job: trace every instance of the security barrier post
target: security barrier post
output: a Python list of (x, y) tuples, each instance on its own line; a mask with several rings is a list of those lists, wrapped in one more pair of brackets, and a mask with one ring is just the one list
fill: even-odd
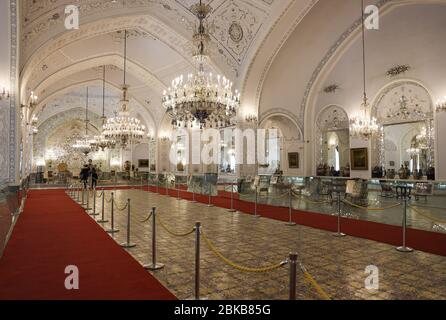
[(128, 199), (127, 202), (127, 237), (126, 242), (121, 244), (122, 247), (127, 249), (132, 248), (136, 246), (137, 245), (133, 243), (132, 244), (130, 240), (131, 230), (131, 209), (130, 205), (131, 205), (130, 201), (132, 200)]
[(153, 207), (152, 210), (152, 263), (148, 264), (149, 265), (144, 265), (144, 268), (153, 271), (158, 270), (164, 268), (164, 264), (158, 263), (157, 264), (156, 249), (156, 207)]
[(402, 227), (403, 237), (402, 242), (403, 240), (402, 246), (395, 248), (400, 252), (408, 253), (410, 252), (414, 252), (412, 248), (406, 246), (406, 237), (407, 217), (407, 200), (408, 202), (407, 190), (402, 190), (402, 197), (404, 202)]
[(227, 211), (232, 212), (236, 212), (236, 210), (234, 208), (234, 197), (233, 199), (234, 191), (234, 185), (235, 184), (231, 183), (231, 206), (230, 210)]
[(83, 187), (82, 190), (82, 201), (81, 206), (83, 207), (85, 204), (85, 187)]
[(192, 194), (193, 192), (192, 202), (194, 203), (198, 202), (195, 200), (195, 189), (193, 185), (192, 188)]
[(292, 221), (292, 201), (291, 190), (291, 186), (289, 187), (288, 202), (288, 207), (289, 219), (288, 223), (285, 224), (288, 226), (296, 226), (296, 223)]
[(296, 253), (290, 253), (289, 257), (290, 271), (289, 278), (290, 282), (289, 287), (289, 300), (296, 300), (296, 289), (297, 269), (297, 260), (298, 254)]
[(96, 222), (100, 223), (105, 223), (109, 221), (105, 219), (105, 190), (103, 190), (102, 193), (102, 212), (101, 219)]
[(180, 197), (180, 192), (179, 187), (177, 182), (175, 182), (177, 190), (177, 200), (181, 200)]
[(255, 202), (254, 215), (256, 218), (260, 218), (260, 215), (257, 214), (258, 200), (258, 188), (256, 185), (255, 190)]
[(200, 300), (200, 241), (201, 223), (197, 221), (195, 228), (196, 239), (195, 244), (195, 298), (196, 300)]
[(208, 195), (208, 205), (206, 206), (210, 207), (213, 207), (211, 200), (211, 185), (209, 182)]
[(339, 190), (337, 193), (338, 215), (337, 216), (337, 232), (333, 235), (336, 237), (344, 237), (347, 235), (341, 232), (341, 193)]
[(96, 197), (97, 193), (96, 191), (96, 187), (94, 187), (93, 190), (93, 211), (91, 215), (92, 216), (96, 216), (100, 214), (96, 213)]
[(111, 227), (107, 232), (112, 234), (115, 233), (119, 232), (119, 230), (114, 228), (114, 192), (112, 192), (111, 195)]

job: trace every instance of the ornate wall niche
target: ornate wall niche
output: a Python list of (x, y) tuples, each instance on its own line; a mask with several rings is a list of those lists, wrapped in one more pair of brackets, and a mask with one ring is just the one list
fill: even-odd
[[(424, 85), (416, 81), (407, 79), (408, 80), (399, 80), (391, 83), (383, 87), (379, 92), (372, 105), (372, 116), (376, 117), (379, 123), (384, 126), (401, 125), (399, 124), (422, 122), (426, 128), (428, 143), (428, 157), (427, 161), (429, 166), (435, 166), (435, 134), (433, 117), (434, 113), (434, 106), (432, 98), (429, 92)], [(386, 167), (386, 160), (384, 155), (386, 148), (386, 138), (384, 134), (385, 130), (381, 130), (379, 134), (374, 137), (372, 141), (372, 166), (381, 166)]]
[(349, 145), (349, 118), (347, 113), (342, 107), (335, 105), (329, 105), (320, 111), (316, 119), (315, 135), (316, 157), (318, 164), (326, 163), (329, 156), (328, 153), (327, 140), (330, 133), (336, 133), (340, 148), (339, 152), (343, 161), (341, 163), (342, 166), (347, 165), (348, 161)]
[[(299, 171), (303, 169), (303, 154), (302, 150), (303, 146), (302, 135), (302, 131), (294, 120), (286, 114), (280, 113), (273, 113), (264, 118), (259, 124), (259, 128), (268, 130), (273, 129), (277, 129), (279, 141), (280, 163), (280, 169), (283, 170), (284, 174), (296, 174), (295, 170)], [(288, 153), (300, 153), (300, 164), (298, 169), (291, 169), (289, 164)], [(270, 168), (259, 168), (259, 173), (264, 174), (273, 174), (277, 168)]]

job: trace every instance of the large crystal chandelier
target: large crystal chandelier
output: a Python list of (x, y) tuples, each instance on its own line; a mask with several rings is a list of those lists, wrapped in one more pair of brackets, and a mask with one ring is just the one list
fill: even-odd
[(367, 140), (373, 135), (377, 133), (379, 129), (379, 126), (376, 118), (372, 117), (371, 114), (370, 105), (368, 104), (368, 100), (366, 92), (366, 68), (365, 45), (365, 29), (364, 25), (365, 21), (364, 6), (364, 1), (362, 0), (361, 3), (362, 25), (362, 36), (363, 70), (363, 101), (360, 108), (363, 112), (363, 116), (358, 116), (350, 120), (350, 133), (353, 137), (357, 137), (362, 139)]
[(233, 92), (233, 83), (228, 79), (219, 75), (214, 75), (209, 70), (209, 57), (207, 53), (207, 45), (210, 41), (210, 37), (205, 27), (204, 21), (212, 9), (209, 5), (203, 4), (201, 0), (199, 3), (192, 6), (191, 10), (197, 17), (199, 21), (198, 27), (193, 37), (193, 42), (196, 49), (194, 53), (195, 73), (185, 76), (181, 75), (173, 80), (170, 88), (163, 93), (162, 103), (168, 113), (172, 119), (172, 125), (178, 127), (183, 127), (192, 126), (195, 122), (200, 128), (209, 127), (214, 128), (225, 127), (231, 125), (239, 106), (240, 96), (237, 90)]
[[(116, 143), (114, 139), (107, 139), (103, 132), (99, 135), (94, 137), (93, 141), (91, 144), (92, 149), (96, 151), (102, 150), (103, 152), (106, 148), (110, 149), (114, 149), (116, 145)], [(103, 69), (103, 78), (102, 99), (102, 118), (101, 116), (103, 126), (107, 123), (107, 119), (105, 116), (105, 79), (106, 67), (104, 64)]]
[(86, 103), (85, 124), (85, 136), (80, 139), (76, 140), (76, 141), (73, 146), (74, 149), (86, 155), (87, 155), (92, 151), (91, 144), (93, 141), (92, 136), (91, 138), (88, 134), (88, 126), (89, 122), (88, 117), (89, 92), (89, 88), (87, 86), (86, 97)]
[(141, 124), (140, 120), (130, 116), (130, 108), (127, 94), (128, 88), (126, 84), (126, 73), (127, 51), (127, 30), (125, 30), (124, 37), (124, 83), (122, 87), (123, 95), (122, 99), (120, 102), (120, 109), (115, 115), (115, 116), (107, 120), (103, 127), (103, 134), (105, 139), (113, 140), (124, 148), (129, 144), (134, 145), (139, 144), (145, 135), (145, 126)]

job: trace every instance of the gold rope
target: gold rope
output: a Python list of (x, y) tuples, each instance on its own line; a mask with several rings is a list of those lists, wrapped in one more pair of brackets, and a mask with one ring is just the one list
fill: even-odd
[(290, 193), (286, 192), (278, 196), (272, 197), (274, 196), (270, 196), (269, 198), (275, 200), (273, 199), (278, 199), (283, 197), (289, 194)]
[(446, 224), (446, 220), (441, 219), (437, 218), (434, 219), (433, 217), (426, 213), (420, 210), (416, 207), (415, 206), (411, 206), (409, 207), (415, 211), (415, 212), (429, 220), (436, 223), (441, 223)]
[[(145, 223), (148, 222), (151, 218), (153, 214), (152, 212), (151, 212), (146, 219), (141, 220), (137, 220), (141, 223)], [(132, 214), (133, 216), (133, 211)]]
[(284, 261), (277, 264), (265, 267), (257, 268), (246, 267), (235, 263), (222, 255), (215, 246), (214, 246), (203, 232), (201, 232), (201, 234), (207, 245), (210, 250), (219, 258), (224, 262), (230, 266), (238, 270), (243, 272), (258, 273), (264, 273), (268, 272), (273, 271), (282, 267), (289, 262), (285, 261)]
[(350, 205), (351, 206), (362, 209), (370, 211), (381, 211), (394, 208), (400, 206), (401, 204), (402, 203), (398, 203), (391, 205), (390, 205), (386, 207), (378, 208), (374, 208), (366, 207), (354, 204), (346, 200), (342, 200), (342, 202)]
[(295, 195), (294, 193), (292, 194), (296, 197), (300, 197), (299, 201), (300, 200), (304, 200), (302, 201), (312, 204), (319, 204), (332, 203), (332, 200), (315, 201), (313, 201), (306, 198), (309, 198), (303, 195)]
[(119, 205), (115, 200), (114, 202), (116, 206), (116, 209), (120, 211), (124, 211), (128, 206), (128, 203), (126, 203), (121, 209)]
[(165, 230), (170, 234), (177, 237), (185, 237), (193, 233), (194, 233), (195, 229), (194, 228), (190, 231), (185, 233), (178, 233), (171, 230), (165, 225), (159, 216), (156, 217), (156, 218), (164, 230)]
[(313, 277), (307, 271), (303, 271), (304, 276), (305, 278), (312, 286), (316, 291), (320, 297), (321, 298), (324, 300), (331, 300), (330, 296), (324, 291)]

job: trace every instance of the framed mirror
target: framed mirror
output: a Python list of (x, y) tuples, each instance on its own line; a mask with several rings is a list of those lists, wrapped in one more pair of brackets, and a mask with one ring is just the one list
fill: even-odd
[(403, 80), (390, 84), (382, 89), (374, 105), (372, 112), (382, 126), (380, 133), (372, 145), (376, 145), (376, 150), (373, 150), (374, 156), (373, 161), (374, 165), (372, 176), (376, 178), (380, 177), (419, 180), (425, 179), (434, 180), (435, 178), (433, 103), (428, 91), (419, 83), (411, 80)]
[(341, 107), (333, 105), (322, 110), (317, 120), (317, 136), (319, 140), (318, 157), (319, 161), (316, 172), (318, 176), (337, 176), (350, 177), (350, 146), (349, 123), (347, 114)]

